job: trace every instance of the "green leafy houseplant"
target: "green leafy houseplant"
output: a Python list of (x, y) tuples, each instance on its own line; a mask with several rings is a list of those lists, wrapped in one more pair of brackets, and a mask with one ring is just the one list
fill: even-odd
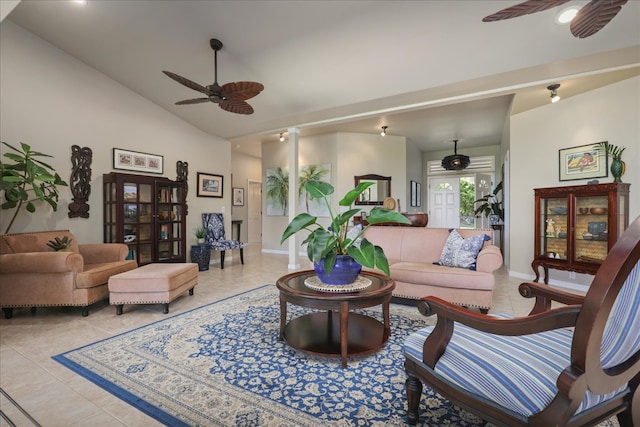
[(349, 220), (361, 210), (352, 206), (358, 196), (375, 183), (371, 182), (362, 182), (356, 188), (351, 190), (339, 201), (339, 205), (350, 207), (347, 211), (337, 214), (332, 211), (328, 198), (334, 191), (334, 187), (325, 182), (310, 181), (305, 184), (305, 188), (311, 197), (323, 200), (330, 214), (331, 224), (327, 229), (317, 222), (317, 217), (306, 213), (299, 214), (291, 221), (284, 231), (281, 239), (281, 243), (303, 229), (311, 232), (303, 242), (307, 244), (307, 255), (312, 262), (324, 265), (324, 269), (327, 274), (332, 270), (338, 255), (349, 255), (357, 262), (363, 266), (370, 268), (378, 268), (388, 275), (390, 274), (388, 262), (382, 248), (374, 245), (366, 239), (362, 239), (359, 246), (355, 245), (363, 233), (369, 226), (387, 222), (408, 224), (412, 223), (407, 218), (398, 212), (390, 211), (377, 207), (373, 209), (367, 217), (368, 225), (352, 238), (347, 237)]
[(608, 141), (604, 141), (598, 143), (594, 145), (594, 147), (602, 150), (605, 154), (610, 156), (614, 159), (620, 160), (624, 151), (625, 151), (626, 147), (621, 147), (614, 145), (608, 143)]
[(13, 152), (8, 152), (3, 155), (15, 163), (10, 164), (0, 161), (0, 189), (4, 191), (4, 202), (1, 206), (2, 210), (14, 209), (14, 213), (5, 231), (8, 234), (23, 204), (28, 212), (33, 213), (37, 210), (34, 202), (39, 200), (47, 203), (56, 211), (59, 198), (57, 186), (68, 186), (49, 164), (43, 163), (39, 158), (52, 156), (35, 151), (27, 144), (21, 142), (21, 150), (5, 142), (1, 143), (10, 148)]
[(608, 141), (604, 141), (594, 145), (594, 148), (597, 148), (603, 153), (607, 156), (611, 156), (612, 159), (610, 167), (610, 170), (614, 178), (614, 182), (622, 182), (620, 177), (624, 174), (626, 167), (625, 162), (621, 160), (622, 155), (626, 148), (625, 146), (621, 147), (614, 145), (608, 143)]
[(56, 251), (65, 251), (70, 249), (71, 243), (73, 239), (68, 237), (69, 236), (63, 236), (62, 238), (56, 237), (55, 240), (50, 240), (46, 245), (50, 247)]
[(481, 213), (487, 218), (491, 215), (499, 215), (500, 220), (504, 221), (504, 210), (502, 197), (498, 194), (502, 192), (503, 186), (502, 180), (495, 188), (492, 192), (479, 199), (475, 200), (474, 203), (478, 204), (475, 210), (475, 214)]
[(206, 235), (206, 231), (204, 228), (200, 227), (194, 229), (194, 235), (195, 235), (197, 239), (204, 239)]

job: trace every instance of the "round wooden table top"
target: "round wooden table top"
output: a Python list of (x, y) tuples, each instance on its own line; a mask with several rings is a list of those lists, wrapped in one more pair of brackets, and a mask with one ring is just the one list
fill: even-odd
[(366, 299), (376, 299), (390, 294), (395, 287), (395, 282), (390, 278), (382, 274), (370, 272), (362, 272), (360, 275), (372, 281), (371, 285), (364, 289), (352, 292), (324, 292), (312, 289), (306, 286), (304, 282), (309, 277), (317, 275), (314, 270), (306, 270), (288, 274), (278, 279), (276, 285), (282, 294), (289, 297), (312, 300), (331, 301), (335, 302)]

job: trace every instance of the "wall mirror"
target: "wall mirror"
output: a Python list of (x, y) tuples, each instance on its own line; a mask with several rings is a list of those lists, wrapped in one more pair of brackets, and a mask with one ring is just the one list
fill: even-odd
[(355, 186), (362, 182), (373, 182), (374, 184), (361, 194), (355, 202), (355, 205), (383, 205), (383, 200), (391, 195), (391, 176), (387, 177), (374, 174), (369, 174), (367, 175), (355, 176)]

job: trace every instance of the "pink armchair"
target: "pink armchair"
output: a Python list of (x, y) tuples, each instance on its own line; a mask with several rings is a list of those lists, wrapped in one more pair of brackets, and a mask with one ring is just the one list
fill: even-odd
[[(59, 230), (16, 234), (0, 235), (0, 304), (6, 318), (11, 318), (16, 307), (77, 306), (82, 307), (82, 316), (88, 316), (88, 306), (109, 296), (107, 283), (110, 276), (137, 268), (136, 261), (126, 260), (128, 249), (127, 245), (118, 243), (106, 244), (78, 244), (74, 235), (68, 230)], [(70, 252), (54, 252), (46, 244), (50, 239), (67, 236), (73, 239)]]

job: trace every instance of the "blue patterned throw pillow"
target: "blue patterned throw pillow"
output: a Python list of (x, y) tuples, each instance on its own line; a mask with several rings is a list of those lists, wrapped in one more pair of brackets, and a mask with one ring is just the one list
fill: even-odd
[(454, 229), (449, 229), (450, 233), (441, 254), (440, 260), (434, 264), (453, 267), (467, 268), (471, 270), (476, 270), (476, 259), (478, 254), (482, 248), (485, 241), (491, 240), (491, 237), (485, 234), (479, 234), (465, 238), (460, 235), (458, 231)]

